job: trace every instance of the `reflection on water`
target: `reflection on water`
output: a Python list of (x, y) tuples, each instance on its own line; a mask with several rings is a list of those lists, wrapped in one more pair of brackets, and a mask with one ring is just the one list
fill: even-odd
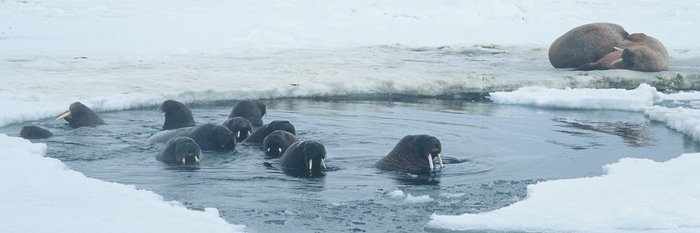
[[(565, 133), (576, 136), (590, 137), (593, 135), (585, 133), (587, 131), (592, 131), (621, 137), (628, 145), (635, 147), (640, 147), (651, 146), (655, 140), (649, 137), (647, 132), (645, 131), (648, 122), (604, 122), (582, 121), (578, 121), (574, 119), (554, 118), (553, 121), (563, 123), (562, 127), (576, 129), (584, 131), (584, 132), (574, 131), (556, 130), (559, 132)], [(599, 146), (599, 144), (593, 144), (593, 146)]]
[[(455, 100), (394, 97), (389, 100), (324, 100), (280, 99), (264, 101), (268, 108), (264, 121), (288, 120), (295, 125), (300, 140), (316, 140), (326, 147), (328, 169), (320, 176), (290, 176), (280, 169), (279, 159), (267, 159), (258, 146), (239, 144), (235, 151), (223, 152), (205, 151), (201, 164), (186, 167), (167, 165), (155, 160), (161, 146), (146, 144), (147, 138), (158, 131), (163, 121), (162, 115), (150, 108), (100, 113), (107, 125), (74, 129), (49, 119), (32, 123), (51, 130), (55, 137), (36, 141), (48, 143), (48, 156), (60, 159), (73, 169), (95, 178), (132, 185), (161, 194), (168, 200), (177, 200), (194, 209), (217, 207), (224, 218), (233, 223), (246, 225), (251, 232), (285, 232), (290, 230), (308, 232), (422, 232), (431, 214), (456, 214), (484, 212), (509, 205), (525, 197), (527, 185), (543, 180), (600, 175), (602, 166), (630, 156), (664, 161), (686, 152), (698, 151), (700, 144), (656, 122), (649, 122), (641, 113), (597, 110), (556, 110)], [(421, 176), (376, 170), (373, 165), (388, 153), (403, 136), (426, 133), (441, 139), (445, 168), (433, 174)], [(236, 101), (190, 104), (197, 124), (223, 123)], [(414, 197), (427, 196), (422, 203), (400, 198), (392, 198), (389, 194), (397, 189)], [(18, 135), (22, 125), (13, 125), (0, 129), (3, 134)]]

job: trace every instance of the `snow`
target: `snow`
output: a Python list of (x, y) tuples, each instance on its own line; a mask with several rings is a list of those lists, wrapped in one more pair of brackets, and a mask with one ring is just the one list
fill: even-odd
[[(374, 95), (391, 94), (458, 97), (466, 93), (491, 93), (494, 102), (561, 108), (612, 109), (640, 112), (698, 140), (697, 110), (657, 106), (662, 101), (691, 101), (691, 106), (700, 106), (697, 92), (662, 94), (650, 87), (696, 91), (700, 86), (700, 46), (700, 3), (692, 1), (637, 0), (535, 1), (522, 0), (411, 2), (394, 0), (382, 1), (204, 1), (68, 0), (0, 0), (0, 78), (1, 126), (48, 118), (67, 109), (69, 104), (78, 100), (99, 112), (156, 106), (166, 99), (190, 102), (253, 98)], [(698, 164), (698, 155), (684, 155), (677, 159), (661, 163), (627, 159), (608, 167), (606, 176), (546, 182), (532, 186), (526, 200), (493, 212), (452, 217), (435, 215), (429, 226), (436, 228), (461, 229), (472, 228), (579, 232), (698, 231), (698, 215), (690, 215), (689, 208), (697, 209), (697, 182), (688, 177), (699, 177), (688, 164)], [(128, 186), (95, 180), (66, 169), (60, 161), (44, 157), (44, 146), (0, 134), (0, 184), (0, 232), (106, 232), (128, 229), (135, 232), (171, 231), (224, 232), (244, 230), (239, 226), (224, 222), (214, 211), (188, 210), (176, 203), (163, 201), (158, 195)], [(622, 70), (585, 72), (553, 69), (546, 58), (548, 45), (558, 36), (577, 25), (601, 21), (621, 23), (629, 32), (644, 32), (661, 40), (672, 55), (669, 72), (645, 73)], [(580, 185), (588, 196), (572, 194), (563, 187)], [(620, 200), (620, 207), (602, 205)], [(466, 218), (481, 219), (470, 225)], [(626, 200), (620, 193), (635, 194)], [(419, 200), (433, 199), (418, 195)]]
[(220, 217), (216, 209), (208, 208), (203, 211), (189, 210), (180, 203), (175, 201), (165, 202), (162, 197), (149, 191), (135, 189), (134, 187), (85, 177), (82, 173), (70, 170), (61, 161), (45, 157), (46, 144), (35, 144), (23, 139), (0, 134), (0, 145), (2, 149), (0, 160), (0, 230), (5, 233), (39, 232), (124, 232), (126, 228), (130, 232), (213, 232), (228, 233), (245, 231), (243, 226), (229, 224)]
[(528, 186), (528, 196), (523, 200), (504, 208), (489, 212), (477, 214), (467, 214), (456, 216), (433, 215), (427, 227), (452, 230), (473, 231), (485, 230), (492, 231), (542, 232), (695, 232), (700, 231), (700, 215), (696, 212), (700, 205), (700, 187), (697, 180), (700, 175), (700, 170), (696, 169), (700, 164), (700, 154), (685, 154), (677, 158), (661, 163), (645, 159), (623, 159), (616, 163), (604, 167), (604, 175), (597, 177), (547, 181)]
[(541, 87), (525, 87), (512, 92), (503, 92), (491, 93), (490, 98), (494, 103), (503, 104), (509, 104), (530, 105), (542, 107), (580, 109), (604, 109), (617, 110), (640, 111), (654, 104), (658, 94), (655, 88), (647, 84), (643, 84), (633, 90), (611, 89), (591, 89), (587, 88), (575, 89), (556, 89)]
[[(646, 159), (625, 158), (616, 163), (604, 167), (604, 176), (547, 181), (528, 186), (527, 197), (513, 205), (489, 212), (454, 216), (434, 214), (428, 224), (429, 228), (466, 231), (567, 232), (700, 232), (700, 216), (696, 211), (700, 206), (700, 181), (696, 179), (700, 173), (695, 167), (700, 165), (700, 153), (695, 154), (684, 154), (677, 158), (664, 162), (656, 162)], [(630, 90), (614, 89), (559, 89), (536, 87), (528, 87), (505, 93), (492, 93), (492, 98), (495, 103), (508, 104), (520, 104), (541, 107), (550, 107), (574, 109), (605, 109), (635, 111), (645, 114), (649, 119), (667, 124), (671, 128), (700, 140), (700, 110), (681, 107), (665, 107), (657, 104), (669, 101), (691, 101), (697, 99), (698, 93), (685, 93), (665, 94), (657, 92), (655, 88), (642, 83), (637, 89)]]

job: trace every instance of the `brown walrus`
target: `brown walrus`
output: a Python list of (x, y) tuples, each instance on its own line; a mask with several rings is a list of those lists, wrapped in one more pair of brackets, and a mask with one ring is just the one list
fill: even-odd
[(626, 69), (650, 72), (668, 70), (668, 54), (664, 46), (656, 39), (641, 33), (629, 34), (620, 25), (609, 23), (591, 23), (574, 28), (555, 40), (549, 48), (549, 58), (552, 65), (557, 68), (576, 68), (582, 70)]
[(383, 170), (404, 172), (417, 174), (434, 172), (435, 168), (434, 162), (438, 160), (441, 169), (443, 166), (443, 162), (440, 155), (442, 148), (440, 140), (430, 135), (408, 135), (401, 139), (391, 152), (375, 164), (376, 167)]

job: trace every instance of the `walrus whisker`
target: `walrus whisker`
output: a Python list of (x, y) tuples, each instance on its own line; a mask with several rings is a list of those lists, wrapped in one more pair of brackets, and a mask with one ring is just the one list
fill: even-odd
[(327, 169), (326, 165), (325, 164), (325, 159), (321, 159), (321, 163), (325, 171), (325, 169)]
[(431, 154), (428, 154), (428, 160), (431, 173), (434, 169), (434, 167), (433, 160)]
[(309, 166), (309, 171), (313, 170), (312, 169), (312, 164), (313, 166), (312, 160), (309, 160), (308, 164), (309, 164), (308, 168)]
[(612, 47), (617, 51), (623, 51), (623, 49), (615, 46), (616, 47)]
[(445, 168), (444, 167), (443, 161), (440, 154), (437, 155), (440, 165), (441, 168)]
[(66, 111), (61, 113), (57, 115), (56, 121), (57, 120), (63, 119), (72, 115), (71, 111), (69, 110)]

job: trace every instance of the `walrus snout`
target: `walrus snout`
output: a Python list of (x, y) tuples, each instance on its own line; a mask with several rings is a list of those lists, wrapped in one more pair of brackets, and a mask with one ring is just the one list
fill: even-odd
[(308, 171), (314, 171), (314, 163), (317, 170), (321, 169), (321, 168), (325, 170), (327, 168), (325, 164), (326, 152), (325, 147), (321, 144), (317, 142), (311, 141), (306, 141), (299, 146), (304, 154), (304, 161), (306, 161)]
[(197, 164), (200, 162), (201, 154), (197, 152), (196, 152), (192, 149), (187, 152), (186, 156), (181, 159), (181, 161), (183, 165), (188, 164)]

